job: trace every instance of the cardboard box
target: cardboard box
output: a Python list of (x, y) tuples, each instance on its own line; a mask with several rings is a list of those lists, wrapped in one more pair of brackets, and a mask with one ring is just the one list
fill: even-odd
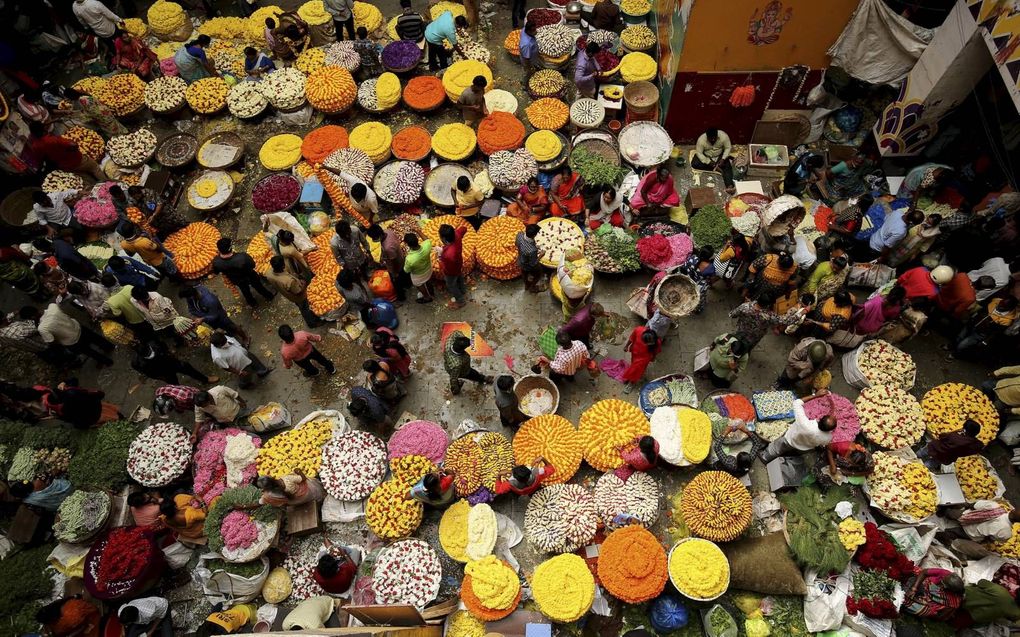
[(705, 206), (719, 204), (718, 194), (716, 189), (711, 187), (691, 187), (688, 191), (684, 201), (686, 209), (690, 212), (695, 211)]

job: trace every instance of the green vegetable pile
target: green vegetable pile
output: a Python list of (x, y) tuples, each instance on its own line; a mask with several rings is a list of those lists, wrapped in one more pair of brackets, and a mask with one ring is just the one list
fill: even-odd
[(779, 499), (787, 513), (786, 525), (790, 540), (790, 549), (796, 562), (803, 567), (814, 568), (820, 573), (841, 572), (848, 566), (851, 557), (839, 539), (835, 507), (838, 502), (851, 499), (849, 490), (842, 487), (831, 488), (824, 494), (816, 487), (804, 486), (791, 493), (779, 495)]
[(142, 425), (125, 421), (112, 421), (96, 429), (89, 429), (86, 438), (80, 442), (80, 451), (71, 460), (68, 472), (68, 478), (77, 488), (92, 487), (111, 490), (115, 490), (127, 483), (129, 479), (126, 466), (129, 446), (142, 430)]
[(596, 187), (603, 186), (617, 186), (625, 173), (624, 169), (611, 163), (602, 157), (591, 152), (581, 147), (573, 149), (569, 161), (570, 167), (581, 175), (588, 186)]
[(261, 574), (265, 567), (261, 560), (255, 560), (247, 562), (237, 563), (231, 563), (221, 559), (213, 559), (205, 563), (205, 567), (213, 572), (222, 571), (247, 579), (249, 579)]
[(35, 613), (43, 604), (43, 600), (49, 599), (53, 589), (53, 582), (49, 575), (48, 556), (53, 549), (53, 545), (46, 544), (21, 551), (0, 560), (0, 618), (3, 618), (3, 635), (19, 635), (38, 632), (39, 625), (34, 618)]
[[(221, 533), (221, 529), (224, 518), (232, 511), (240, 507), (259, 503), (262, 493), (260, 489), (252, 485), (225, 490), (209, 510), (204, 525), (204, 531), (208, 539), (208, 547), (212, 550), (218, 552), (225, 548)], [(278, 519), (279, 513), (273, 506), (265, 505), (249, 511), (254, 521), (269, 524)]]
[(892, 600), (894, 594), (896, 582), (882, 571), (859, 570), (852, 576), (853, 586), (853, 599)]
[(91, 491), (77, 490), (65, 499), (61, 504), (58, 510), (58, 520), (53, 528), (55, 537), (65, 542), (78, 543), (87, 539), (99, 529), (105, 522), (110, 510), (111, 500), (109, 495), (102, 491)]
[(709, 205), (701, 208), (691, 217), (689, 222), (691, 233), (695, 246), (700, 247), (710, 246), (717, 250), (721, 248), (729, 238), (731, 231), (731, 224), (721, 205)]
[(641, 267), (639, 256), (636, 246), (636, 236), (620, 228), (616, 228), (608, 224), (604, 224), (590, 237), (585, 246), (585, 255), (591, 262), (595, 270), (600, 272), (617, 273), (638, 271)]

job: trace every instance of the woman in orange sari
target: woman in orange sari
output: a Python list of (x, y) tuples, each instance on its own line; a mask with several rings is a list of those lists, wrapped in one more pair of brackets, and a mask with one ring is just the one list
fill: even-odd
[(584, 178), (574, 172), (568, 165), (564, 165), (560, 172), (553, 180), (550, 187), (551, 199), (550, 211), (553, 216), (560, 217), (570, 217), (577, 221), (579, 216), (584, 212), (584, 200), (580, 193), (584, 183)]
[(70, 597), (56, 600), (40, 608), (36, 615), (36, 620), (45, 627), (46, 632), (53, 637), (97, 637), (99, 633), (101, 614), (96, 606), (78, 597)]
[(149, 79), (152, 74), (153, 65), (159, 61), (156, 54), (138, 38), (128, 32), (118, 29), (114, 40), (115, 54), (112, 60), (112, 66), (133, 73), (143, 79)]
[(521, 187), (517, 194), (516, 201), (508, 206), (507, 215), (518, 219), (527, 226), (536, 223), (544, 218), (549, 208), (549, 201), (547, 193), (534, 176), (528, 180), (527, 184)]

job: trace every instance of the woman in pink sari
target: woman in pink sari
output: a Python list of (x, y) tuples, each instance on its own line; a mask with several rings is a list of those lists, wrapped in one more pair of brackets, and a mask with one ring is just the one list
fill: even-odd
[(854, 313), (852, 332), (863, 335), (870, 335), (878, 333), (885, 324), (898, 318), (901, 312), (904, 299), (906, 294), (904, 288), (895, 285), (886, 296), (877, 295), (870, 299)]
[(621, 378), (626, 384), (625, 393), (630, 393), (633, 389), (634, 385), (641, 381), (649, 364), (653, 361), (662, 348), (662, 344), (655, 331), (643, 326), (639, 326), (632, 331), (625, 349), (631, 353), (631, 363), (625, 370)]
[(661, 213), (661, 209), (678, 206), (681, 201), (675, 187), (672, 176), (668, 168), (663, 165), (656, 170), (645, 175), (639, 183), (636, 191), (628, 203), (636, 215), (653, 216)]

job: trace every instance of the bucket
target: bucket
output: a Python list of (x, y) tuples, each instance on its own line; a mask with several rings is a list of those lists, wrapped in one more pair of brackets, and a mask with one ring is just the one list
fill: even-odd
[(638, 81), (627, 84), (624, 90), (624, 100), (629, 111), (633, 114), (644, 114), (650, 112), (657, 106), (659, 99), (659, 90), (655, 85), (647, 81)]

